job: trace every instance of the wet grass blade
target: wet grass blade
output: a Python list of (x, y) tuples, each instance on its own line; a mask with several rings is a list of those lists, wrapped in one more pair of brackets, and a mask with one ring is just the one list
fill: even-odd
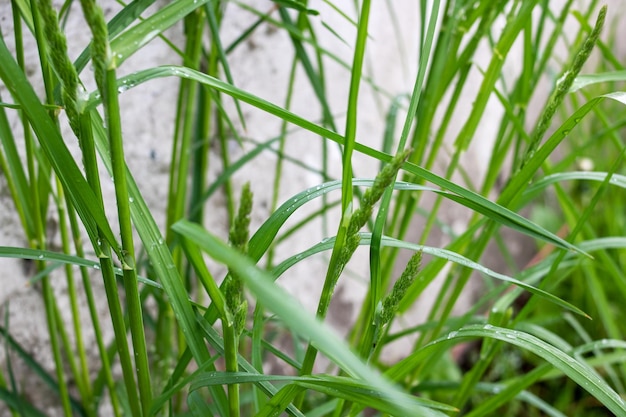
[(538, 355), (558, 369), (592, 395), (616, 415), (626, 415), (626, 405), (621, 397), (589, 366), (566, 353), (530, 334), (514, 330), (487, 325), (475, 325), (466, 327), (450, 334), (448, 340), (452, 340), (468, 338), (489, 338), (499, 340), (514, 345)]
[[(118, 85), (124, 85), (130, 88), (153, 79), (171, 76), (193, 79), (242, 101), (247, 103), (296, 125), (341, 144), (345, 141), (343, 136), (322, 127), (312, 122), (302, 118), (282, 108), (215, 78), (187, 68), (175, 66), (163, 66), (141, 71), (118, 80)], [(406, 161), (402, 169), (457, 195), (454, 200), (473, 209), (480, 208), (480, 212), (496, 221), (506, 220), (508, 226), (522, 233), (537, 237), (561, 248), (580, 252), (575, 246), (540, 227), (512, 211), (469, 190), (464, 187), (437, 175), (430, 171)], [(357, 142), (355, 146), (355, 150), (381, 161), (389, 162), (393, 157)], [(605, 96), (619, 100), (626, 100), (626, 95), (614, 94)], [(93, 93), (88, 104), (95, 107), (99, 99)], [(539, 149), (533, 158), (538, 158), (544, 148)], [(531, 161), (524, 167), (530, 169)], [(580, 117), (590, 110), (591, 106), (584, 112)]]
[[(306, 336), (317, 349), (322, 352), (346, 372), (354, 377), (367, 381), (371, 384), (372, 388), (385, 395), (390, 403), (401, 404), (401, 392), (356, 357), (339, 337), (325, 325), (318, 321), (311, 315), (302, 310), (301, 305), (273, 282), (270, 276), (256, 267), (250, 259), (242, 255), (197, 225), (182, 220), (173, 225), (173, 229), (182, 236), (197, 245), (217, 261), (226, 265), (238, 274), (244, 281), (248, 289), (254, 294), (258, 301), (276, 313), (286, 325), (299, 334)], [(414, 415), (416, 410), (398, 405), (396, 409), (399, 414)]]
[(96, 204), (97, 200), (88, 184), (70, 153), (59, 132), (22, 71), (13, 58), (2, 38), (0, 42), (0, 61), (4, 64), (0, 65), (0, 77), (15, 99), (22, 107), (29, 120), (43, 150), (73, 203), (86, 228), (91, 239), (95, 244), (97, 235), (96, 224), (113, 248), (118, 248), (118, 244), (102, 208)]

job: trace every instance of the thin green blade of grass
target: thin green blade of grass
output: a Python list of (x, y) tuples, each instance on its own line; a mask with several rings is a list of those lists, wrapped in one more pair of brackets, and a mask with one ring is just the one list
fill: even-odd
[(21, 104), (25, 114), (28, 118), (43, 150), (73, 203), (84, 224), (92, 243), (97, 247), (97, 234), (96, 225), (101, 230), (103, 235), (116, 251), (119, 246), (102, 208), (96, 202), (98, 201), (71, 155), (60, 134), (46, 110), (42, 105), (27, 78), (15, 61), (2, 38), (0, 42), (0, 77), (13, 96), (15, 100)]
[[(252, 383), (262, 381), (291, 382), (301, 386), (351, 401), (362, 403), (367, 406), (383, 411), (392, 413), (398, 410), (388, 407), (383, 395), (375, 390), (365, 382), (346, 377), (329, 375), (299, 376), (292, 376), (257, 374), (251, 374), (240, 372), (210, 372), (198, 376), (190, 386), (190, 392), (203, 387), (212, 385), (235, 384)], [(407, 407), (416, 406), (427, 407), (431, 409), (451, 412), (458, 411), (455, 407), (431, 400), (403, 394), (402, 398)]]
[(426, 360), (433, 350), (442, 349), (461, 340), (477, 338), (490, 338), (511, 344), (533, 353), (542, 358), (561, 371), (582, 388), (588, 392), (616, 415), (621, 416), (626, 415), (626, 405), (623, 400), (594, 370), (584, 363), (580, 362), (570, 355), (536, 337), (521, 331), (488, 325), (471, 325), (450, 333), (446, 338), (437, 340), (427, 345), (422, 349), (409, 357), (409, 361), (401, 361), (391, 369), (397, 369), (403, 365), (408, 366), (409, 362)]
[(34, 236), (35, 230), (34, 219), (25, 213), (30, 212), (29, 206), (32, 200), (23, 164), (19, 157), (18, 151), (5, 109), (3, 107), (0, 111), (0, 141), (4, 149), (3, 163), (2, 170), (6, 179), (13, 198), (14, 203), (28, 237)]
[(532, 133), (530, 141), (521, 161), (521, 169), (533, 155), (540, 144), (555, 115), (556, 111), (561, 105), (567, 93), (575, 78), (581, 70), (583, 65), (589, 57), (598, 39), (603, 27), (606, 17), (607, 7), (603, 6), (600, 10), (594, 27), (584, 41), (572, 59), (571, 63), (567, 65), (558, 81), (557, 81)]
[[(349, 374), (369, 382), (374, 389), (384, 394), (390, 403), (401, 401), (401, 393), (393, 386), (376, 372), (362, 362), (345, 344), (338, 336), (325, 325), (303, 310), (300, 304), (293, 299), (285, 290), (275, 284), (269, 275), (257, 268), (251, 260), (234, 250), (199, 226), (182, 220), (172, 226), (175, 231), (198, 246), (219, 262), (226, 265), (242, 277), (247, 287), (261, 303), (276, 313), (286, 325), (299, 333), (308, 337), (313, 345)], [(418, 415), (425, 410), (421, 408), (409, 408), (399, 405), (396, 409), (400, 415)]]
[(494, 47), (494, 53), (487, 69), (475, 100), (472, 106), (472, 110), (468, 118), (455, 142), (455, 147), (461, 149), (466, 149), (475, 133), (479, 123), (482, 118), (489, 99), (496, 83), (500, 78), (505, 59), (523, 27), (524, 27), (537, 3), (537, 0), (522, 2), (520, 8), (517, 13), (507, 16), (507, 24), (498, 42)]
[(33, 17), (31, 11), (30, 2), (23, 0), (13, 0), (13, 4), (19, 9), (21, 17), (24, 21), (29, 29), (33, 33), (34, 24), (33, 21)]
[[(107, 30), (110, 38), (114, 37), (129, 26), (133, 22), (149, 7), (156, 1), (154, 0), (136, 0), (127, 5), (107, 23)], [(91, 56), (91, 52), (90, 47), (86, 47), (76, 60), (74, 64), (79, 74), (87, 64)]]
[(290, 405), (295, 397), (304, 391), (304, 387), (293, 384), (289, 384), (284, 386), (268, 401), (265, 404), (256, 415), (256, 417), (272, 417), (278, 415)]
[(189, 375), (186, 376), (175, 384), (169, 384), (163, 389), (162, 393), (154, 398), (151, 407), (149, 414), (151, 416), (157, 415), (160, 409), (177, 393), (192, 382), (196, 377), (202, 373), (206, 372), (208, 367), (212, 366), (219, 357), (216, 355), (206, 362), (202, 364), (199, 368)]
[[(550, 185), (560, 183), (567, 181), (575, 181), (577, 180), (584, 181), (603, 182), (608, 174), (607, 172), (573, 171), (571, 172), (567, 172), (552, 174), (540, 179), (532, 184), (524, 191), (523, 200), (524, 205)], [(626, 176), (618, 174), (612, 174), (609, 184), (626, 189)]]
[[(45, 269), (34, 276), (29, 280), (29, 284), (34, 285), (46, 275), (47, 275), (53, 270), (63, 265), (70, 265), (80, 267), (86, 267), (96, 270), (100, 270), (100, 264), (91, 260), (71, 255), (51, 251), (25, 248), (11, 247), (0, 246), (0, 258), (12, 258), (37, 261), (42, 261), (50, 264)], [(154, 280), (141, 276), (136, 277), (140, 283), (154, 288), (160, 290), (164, 290), (163, 286)], [(119, 278), (123, 277), (123, 272), (121, 268), (114, 268), (115, 275)], [(188, 300), (196, 307), (204, 308), (204, 306), (197, 304), (188, 297)]]
[[(345, 132), (343, 146), (342, 181), (342, 213), (352, 214), (349, 208), (352, 204), (353, 196), (352, 181), (353, 177), (352, 164), (352, 156), (356, 139), (358, 102), (366, 43), (367, 39), (371, 0), (363, 0), (359, 14), (357, 30), (357, 34), (351, 71), (350, 87), (348, 97)], [(337, 268), (331, 263), (328, 268)]]
[(119, 67), (124, 61), (167, 29), (201, 6), (202, 6), (210, 0), (180, 0), (171, 3), (164, 7), (154, 14), (116, 37), (110, 41), (111, 55), (115, 61), (115, 65)]
[[(241, 8), (259, 17), (259, 20), (251, 26), (256, 26), (260, 22), (265, 22), (268, 24), (284, 30), (294, 37), (305, 43), (309, 46), (314, 49), (318, 57), (326, 57), (348, 71), (351, 71), (351, 66), (339, 56), (330, 50), (323, 47), (317, 42), (314, 36), (307, 37), (298, 26), (291, 24), (286, 24), (281, 21), (272, 18), (269, 14), (261, 12), (248, 5), (236, 0), (230, 0), (235, 4)], [(372, 89), (390, 99), (393, 99), (394, 94), (384, 89), (375, 82), (371, 76), (363, 75), (363, 81), (367, 83)], [(241, 44), (242, 36), (230, 44), (227, 48), (227, 53), (232, 52), (237, 45)], [(308, 24), (309, 29), (315, 26)], [(250, 35), (246, 31), (246, 36)], [(330, 120), (334, 124), (334, 119)]]
[(496, 202), (503, 204), (510, 201), (514, 198), (520, 198), (520, 190), (525, 190), (528, 183), (544, 162), (559, 144), (570, 134), (571, 130), (579, 124), (585, 115), (601, 102), (606, 99), (611, 99), (626, 105), (626, 93), (622, 92), (614, 92), (597, 97), (589, 101), (573, 113), (547, 140), (544, 145), (540, 146), (515, 176), (509, 182)]
[[(550, 405), (537, 396), (527, 391), (523, 390), (512, 397), (507, 399), (507, 403), (509, 404), (513, 401), (518, 401), (529, 405), (523, 409), (526, 412), (530, 412), (528, 406), (532, 406), (543, 412), (550, 417), (568, 417)], [(502, 383), (489, 383), (479, 382), (474, 387), (475, 392), (480, 393), (492, 394), (502, 392), (502, 390), (506, 389), (506, 384)], [(433, 390), (447, 389), (448, 390), (454, 390), (458, 389), (459, 385), (454, 383), (442, 384), (437, 384), (429, 385), (427, 383), (419, 386), (421, 392), (424, 392), (432, 387)], [(490, 415), (487, 413), (483, 412), (483, 414), (477, 414), (481, 416)], [(474, 407), (470, 413), (474, 413), (475, 409)], [(483, 402), (482, 402), (477, 406), (482, 406)], [(469, 416), (471, 414), (466, 414), (465, 417)]]
[[(344, 143), (344, 137), (338, 134), (300, 117), (282, 108), (222, 81), (188, 68), (177, 66), (162, 66), (141, 71), (118, 80), (118, 85), (124, 85), (131, 88), (153, 79), (171, 76), (175, 76), (193, 79), (269, 113), (312, 132), (341, 144)], [(463, 198), (455, 200), (462, 204), (471, 203), (473, 208), (479, 206), (485, 208), (483, 213), (493, 213), (497, 215), (496, 221), (502, 218), (508, 219), (507, 225), (522, 233), (532, 235), (562, 248), (579, 252), (575, 246), (540, 227), (510, 210), (485, 198), (480, 195), (441, 177), (428, 170), (409, 162), (405, 162), (402, 169), (422, 179), (430, 182)], [(392, 156), (356, 142), (355, 150), (381, 161), (389, 162)], [(626, 100), (626, 93), (614, 93), (603, 97), (619, 100)], [(88, 106), (94, 106), (100, 101), (96, 94), (91, 94)], [(541, 147), (532, 159), (539, 158)], [(591, 109), (587, 108), (584, 113), (580, 113), (580, 118)], [(574, 126), (568, 125), (567, 133)], [(531, 167), (530, 161), (524, 169)], [(561, 127), (565, 129), (566, 125)]]
[[(211, 37), (217, 53), (217, 57), (222, 66), (226, 78), (229, 83), (234, 85), (234, 81), (228, 60), (226, 56), (226, 53), (222, 44), (220, 34), (220, 28), (217, 16), (216, 16), (214, 8), (212, 4), (207, 4), (204, 8), (207, 18), (209, 28), (211, 33)], [(234, 101), (239, 119), (244, 130), (246, 129), (246, 123), (240, 105), (239, 101)]]
[(19, 415), (25, 417), (46, 417), (47, 415), (42, 411), (37, 408), (27, 399), (17, 393), (11, 391), (5, 388), (0, 387), (0, 400), (4, 402), (8, 406), (15, 411), (19, 412)]
[(196, 272), (200, 281), (211, 300), (213, 305), (216, 307), (225, 326), (233, 326), (233, 318), (231, 310), (228, 307), (225, 297), (207, 268), (200, 252), (195, 246), (189, 245), (187, 241), (183, 241), (182, 245), (188, 260)]
[(315, 71), (313, 64), (304, 46), (301, 38), (295, 35), (301, 31), (293, 22), (290, 15), (284, 9), (280, 9), (279, 13), (283, 22), (283, 25), (287, 28), (296, 53), (296, 57), (301, 64), (309, 81), (322, 110), (324, 124), (334, 131), (336, 130), (331, 110), (326, 98), (323, 81), (319, 73)]
[[(210, 322), (203, 317), (198, 316), (198, 321), (206, 339), (212, 347), (216, 350), (219, 355), (224, 355), (224, 341), (214, 328)], [(278, 389), (272, 384), (266, 381), (260, 381), (255, 384), (264, 393), (269, 397), (273, 397), (277, 393)], [(238, 361), (240, 369), (250, 374), (258, 374), (259, 372), (256, 368), (241, 355), (238, 355)], [(286, 410), (289, 415), (300, 417), (304, 416), (300, 411), (290, 404)]]
[[(548, 363), (544, 363), (524, 375), (518, 376), (503, 382), (503, 389), (493, 396), (485, 400), (469, 413), (466, 417), (479, 417), (490, 414), (499, 407), (508, 403), (520, 393), (527, 389), (533, 384), (537, 382), (565, 376), (564, 372), (560, 369), (552, 366)], [(571, 350), (572, 356), (577, 356), (600, 349), (626, 349), (626, 344), (622, 341), (609, 340), (605, 339), (584, 344)], [(588, 365), (593, 366), (615, 362), (623, 362), (624, 358), (623, 352), (618, 352), (617, 355), (613, 354), (602, 355), (600, 358), (594, 357), (584, 360)]]
[(195, 417), (213, 417), (214, 415), (212, 410), (209, 406), (206, 400), (200, 393), (196, 391), (191, 393), (187, 398), (187, 404), (191, 413)]
[[(364, 320), (370, 322), (370, 317), (375, 311), (382, 297), (383, 277), (381, 265), (381, 241), (387, 221), (393, 191), (393, 187), (388, 187), (382, 197), (372, 232), (370, 251), (370, 263), (369, 316)], [(432, 5), (431, 13), (421, 50), (420, 64), (410, 99), (409, 107), (397, 148), (397, 153), (404, 150), (416, 116), (425, 78), (431, 52), (434, 42), (434, 35), (440, 9), (440, 1), (435, 1)], [(367, 325), (362, 353), (371, 346), (372, 327)], [(392, 183), (397, 181), (397, 172)], [(388, 122), (393, 122), (390, 116)]]
[[(513, 284), (527, 291), (543, 298), (557, 305), (589, 319), (589, 315), (577, 307), (548, 292), (533, 286), (524, 281), (519, 280), (496, 272), (459, 254), (449, 250), (421, 245), (395, 239), (387, 236), (383, 236), (381, 242), (381, 247), (391, 247), (419, 251), (454, 263), (471, 269), (496, 279)], [(276, 279), (288, 269), (297, 263), (315, 254), (332, 249), (335, 238), (331, 237), (323, 241), (300, 253), (293, 255), (282, 262), (272, 270), (271, 275)], [(360, 245), (370, 245), (371, 241), (371, 233), (361, 233)]]
[(605, 73), (589, 74), (580, 75), (574, 80), (568, 92), (572, 93), (577, 91), (588, 86), (600, 83), (615, 82), (622, 81), (626, 81), (626, 70), (618, 70), (620, 71), (604, 72)]
[[(199, 364), (209, 360), (210, 356), (202, 339), (198, 334), (194, 312), (182, 279), (173, 261), (171, 252), (165, 243), (162, 235), (132, 175), (127, 169), (126, 179), (127, 177), (129, 194), (133, 200), (131, 207), (131, 213), (132, 219), (157, 276), (169, 298), (174, 314), (194, 358)], [(95, 142), (107, 171), (111, 174), (111, 164), (106, 135), (102, 120), (96, 112), (92, 112), (92, 116)]]
[[(554, 265), (557, 259), (561, 255), (554, 253), (548, 256), (539, 263), (523, 271), (519, 274), (518, 279), (529, 284), (536, 284), (541, 279), (549, 274), (552, 274), (558, 271), (565, 276), (570, 275), (564, 272), (581, 266), (581, 262), (574, 260), (572, 254), (566, 254), (565, 258), (558, 265), (557, 269), (554, 271)], [(579, 247), (589, 253), (600, 252), (612, 249), (622, 249), (626, 248), (626, 238), (620, 237), (608, 237), (579, 242)], [(521, 289), (515, 288), (499, 298), (497, 302), (501, 309), (505, 309), (512, 305), (520, 294)], [(597, 256), (601, 259), (603, 257)]]
[[(57, 382), (33, 356), (10, 335), (6, 328), (0, 326), (0, 335), (5, 338), (7, 345), (14, 351), (45, 385), (58, 394), (59, 392), (59, 385)], [(71, 395), (69, 400), (73, 410), (82, 416), (86, 416), (85, 410), (80, 401)]]
[(240, 158), (236, 161), (230, 164), (209, 186), (198, 199), (198, 203), (191, 206), (189, 210), (189, 215), (192, 217), (196, 215), (203, 207), (205, 202), (229, 180), (237, 171), (246, 166), (253, 159), (260, 155), (264, 151), (269, 149), (276, 142), (280, 141), (281, 137), (279, 136), (260, 144), (253, 149), (247, 152)]
[[(626, 341), (622, 340), (606, 339), (591, 341), (572, 349), (572, 355), (576, 357), (580, 360), (584, 360), (587, 364), (593, 367), (599, 367), (607, 364), (624, 362), (626, 359), (624, 355), (626, 348)], [(550, 379), (560, 377), (564, 375), (560, 369), (553, 368), (542, 377), (542, 379)], [(598, 355), (597, 353), (608, 349), (619, 350), (615, 352)], [(596, 355), (591, 357), (583, 357), (587, 354), (592, 352), (596, 353)]]
[[(294, 212), (304, 204), (329, 192), (334, 190), (341, 189), (341, 181), (338, 180), (325, 183), (321, 185), (310, 188), (290, 198), (273, 213), (263, 224), (251, 238), (249, 244), (249, 250), (248, 254), (253, 260), (258, 261), (273, 241), (281, 227)], [(435, 191), (435, 189), (417, 185), (401, 182), (397, 182), (393, 188), (403, 190), (425, 190)], [(358, 186), (373, 186), (374, 180), (369, 179), (353, 179), (353, 185)]]
[(295, 0), (270, 0), (275, 3), (281, 7), (294, 10), (315, 16), (319, 15), (319, 11), (314, 9), (310, 9), (306, 7), (304, 2), (300, 2)]

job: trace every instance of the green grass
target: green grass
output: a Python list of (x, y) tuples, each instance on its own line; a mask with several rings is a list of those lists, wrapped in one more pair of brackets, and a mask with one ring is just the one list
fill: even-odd
[[(30, 386), (14, 368), (17, 360), (54, 392), (63, 415), (97, 416), (109, 408), (114, 415), (280, 416), (451, 415), (564, 416), (626, 415), (626, 324), (622, 318), (626, 296), (623, 137), (626, 72), (616, 51), (620, 16), (590, 0), (584, 7), (570, 0), (556, 11), (545, 1), (419, 1), (419, 22), (408, 36), (418, 39), (419, 54), (413, 55), (398, 29), (392, 39), (380, 39), (369, 22), (372, 15), (386, 13), (394, 23), (407, 12), (393, 2), (276, 1), (257, 7), (246, 1), (179, 0), (151, 7), (153, 0), (131, 2), (107, 22), (95, 0), (67, 1), (59, 12), (46, 0), (11, 0), (12, 48), (0, 41), (0, 79), (4, 90), (0, 108), (0, 172), (23, 232), (25, 247), (0, 246), (0, 257), (34, 260), (37, 272), (30, 282), (40, 283), (54, 369), (46, 369), (12, 334), (8, 313), (1, 330), (7, 362), (0, 372), (0, 399), (14, 416), (44, 416), (43, 405), (25, 399)], [(140, 92), (162, 77), (180, 80), (172, 133), (165, 212), (159, 214), (146, 200), (125, 150), (123, 91)], [(272, 87), (284, 93), (282, 104), (269, 101), (240, 86), (233, 55), (254, 44), (257, 30), (274, 30), (289, 39), (286, 75)], [(396, 97), (374, 75), (370, 47), (383, 43), (402, 51), (401, 62), (419, 62), (412, 82)], [(354, 274), (368, 287), (345, 339), (330, 328), (329, 307)], [(172, 48), (170, 60), (128, 74), (125, 62), (159, 36)], [(63, 28), (67, 13), (83, 13), (92, 42), (84, 51), (67, 49)], [(322, 293), (312, 295), (317, 311), (307, 312), (301, 301), (275, 282), (279, 279), (318, 279)], [(316, 163), (291, 152), (302, 131), (322, 145)], [(51, 273), (60, 268), (65, 275), (70, 312), (60, 312)], [(341, 67), (348, 81), (343, 107), (336, 104), (330, 67)], [(25, 51), (31, 43), (37, 47), (37, 69), (45, 87), (40, 92), (26, 68)], [(493, 147), (477, 167), (467, 162), (486, 139), (480, 127), (493, 127)], [(287, 196), (285, 172), (298, 172), (318, 180)], [(247, 115), (251, 108), (279, 125), (265, 138)], [(104, 282), (108, 314), (98, 315), (94, 279)], [(48, 213), (57, 217), (61, 248), (49, 247)], [(235, 37), (225, 27), (231, 15), (246, 16), (248, 22)], [(532, 246), (533, 262), (523, 259), (513, 248), (516, 242)], [(366, 118), (385, 127), (380, 139), (363, 129)], [(460, 230), (446, 212), (452, 209), (466, 213), (467, 223)], [(410, 315), (426, 299), (434, 301), (425, 316)], [(231, 227), (229, 234), (205, 227), (218, 219)], [(114, 197), (103, 192), (101, 178), (113, 178)], [(184, 28), (183, 44), (176, 47), (171, 28)], [(269, 361), (281, 363), (281, 374), (265, 374)], [(96, 347), (86, 346), (84, 330), (94, 330)], [(490, 267), (495, 257), (507, 260), (508, 270)], [(369, 259), (365, 275), (351, 258)], [(85, 299), (90, 317), (81, 317), (78, 299)], [(81, 150), (76, 159), (67, 145), (77, 139)], [(303, 98), (314, 117), (299, 115)], [(115, 337), (106, 340), (102, 330), (111, 323)], [(372, 168), (363, 179), (355, 161)], [(445, 245), (432, 245), (434, 235), (445, 235)], [(238, 186), (246, 175), (254, 192)], [(463, 301), (479, 286), (474, 304)], [(502, 237), (503, 227), (512, 230), (516, 239)], [(398, 341), (410, 347), (390, 354)], [(232, 140), (240, 147), (236, 155), (228, 151)], [(272, 188), (253, 187), (258, 177)], [(341, 43), (344, 53), (334, 52), (333, 42)], [(268, 163), (261, 167), (254, 160), (262, 155)], [(379, 112), (366, 111), (369, 99)], [(94, 91), (83, 91), (83, 85), (98, 85)], [(311, 240), (311, 228), (323, 231)]]

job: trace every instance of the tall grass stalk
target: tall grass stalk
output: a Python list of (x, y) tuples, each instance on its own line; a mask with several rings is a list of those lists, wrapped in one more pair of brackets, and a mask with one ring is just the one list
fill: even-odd
[[(109, 409), (114, 416), (235, 416), (490, 415), (626, 415), (625, 325), (618, 315), (626, 298), (623, 142), (624, 70), (616, 35), (605, 22), (619, 22), (620, 16), (595, 2), (495, 1), (346, 2), (178, 0), (163, 4), (149, 0), (121, 6), (114, 16), (105, 16), (97, 1), (81, 0), (79, 9), (68, 0), (58, 11), (49, 0), (11, 0), (12, 29), (0, 41), (0, 123), (0, 174), (25, 242), (20, 248), (0, 243), (0, 256), (35, 261), (31, 281), (41, 292), (52, 364), (45, 364), (12, 333), (22, 312), (6, 314), (1, 332), (8, 362), (0, 374), (0, 399), (13, 416), (43, 415), (45, 404), (27, 381), (36, 377), (57, 394), (57, 407), (63, 415), (97, 416)], [(141, 159), (127, 152), (134, 138), (121, 120), (133, 109), (119, 96), (129, 88), (147, 98), (154, 83), (174, 76), (178, 82), (171, 114), (159, 115), (172, 126), (171, 138), (159, 131), (141, 151), (168, 139), (169, 159), (151, 150), (151, 164), (165, 164), (157, 197), (165, 202), (163, 214), (137, 174)], [(365, 295), (351, 302), (356, 318), (346, 316), (343, 339), (331, 329), (336, 318), (331, 306), (360, 284)], [(271, 62), (280, 76), (263, 81), (263, 88), (244, 78), (242, 62)], [(67, 45), (65, 26), (84, 19), (89, 46), (81, 51)], [(152, 48), (157, 37), (170, 49), (156, 66), (129, 59)], [(284, 290), (297, 280), (322, 289), (301, 295)], [(106, 314), (99, 313), (97, 280), (103, 280)], [(388, 62), (372, 54), (377, 49), (401, 55)], [(17, 374), (13, 361), (25, 362), (29, 374)], [(69, 312), (62, 311), (58, 293), (67, 294)], [(49, 223), (52, 216), (58, 229), (58, 247)], [(106, 178), (113, 178), (113, 194), (107, 193)], [(30, 47), (36, 48), (35, 63), (28, 61)], [(84, 91), (93, 76), (97, 89)]]

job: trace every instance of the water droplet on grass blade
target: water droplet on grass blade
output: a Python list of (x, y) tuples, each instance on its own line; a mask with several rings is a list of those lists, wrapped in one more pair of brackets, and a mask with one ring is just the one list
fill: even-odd
[(517, 339), (517, 335), (514, 331), (513, 333), (505, 333), (505, 337), (509, 339), (515, 340)]

